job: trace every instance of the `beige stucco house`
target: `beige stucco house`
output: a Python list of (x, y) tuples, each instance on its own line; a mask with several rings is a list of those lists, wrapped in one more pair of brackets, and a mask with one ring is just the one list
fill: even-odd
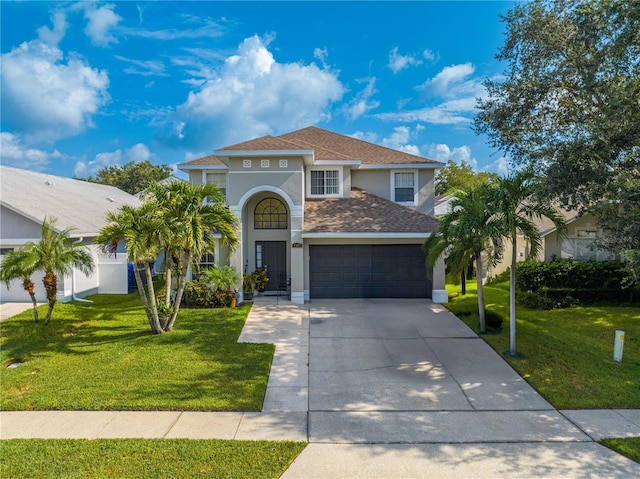
[[(309, 127), (279, 136), (266, 136), (215, 150), (214, 154), (179, 165), (193, 183), (214, 182), (224, 191), (227, 203), (240, 220), (240, 247), (228, 257), (230, 264), (243, 273), (265, 268), (270, 279), (266, 294), (286, 284), (294, 304), (316, 298), (427, 297), (436, 302), (446, 302), (444, 267), (440, 262), (433, 271), (427, 270), (421, 244), (438, 226), (434, 216), (434, 173), (441, 163), (314, 127)], [(216, 251), (216, 259), (225, 257), (225, 251)]]
[[(95, 266), (94, 273), (87, 276), (73, 268), (70, 274), (58, 279), (58, 300), (64, 301), (97, 293), (109, 293), (116, 294), (128, 292), (128, 267), (124, 244), (120, 246), (117, 257), (102, 254), (93, 240), (106, 221), (107, 212), (116, 210), (124, 205), (136, 206), (141, 203), (139, 199), (115, 187), (98, 184), (0, 165), (0, 260), (9, 251), (20, 247), (27, 242), (40, 240), (42, 225), (45, 217), (57, 217), (56, 230), (72, 228), (71, 239), (87, 246), (93, 258)], [(23, 288), (20, 280), (15, 280), (8, 289), (4, 284), (0, 284), (0, 302), (28, 301), (29, 297)], [(46, 296), (42, 282), (43, 272), (36, 272), (32, 277), (36, 287), (37, 301), (46, 301)]]

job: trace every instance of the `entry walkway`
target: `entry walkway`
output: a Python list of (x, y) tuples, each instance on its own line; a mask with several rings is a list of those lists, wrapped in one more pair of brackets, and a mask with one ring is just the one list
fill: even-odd
[(294, 440), (310, 441), (308, 446), (283, 475), (285, 479), (305, 478), (532, 477), (582, 478), (587, 477), (640, 477), (639, 465), (593, 442), (603, 437), (640, 437), (640, 410), (556, 411), (510, 368), (507, 363), (444, 307), (422, 300), (360, 300), (316, 301), (300, 307), (278, 298), (257, 298), (239, 341), (275, 343), (276, 349), (263, 409), (261, 413), (155, 412), (90, 412), (86, 411), (0, 412), (0, 438), (36, 438), (161, 437)]

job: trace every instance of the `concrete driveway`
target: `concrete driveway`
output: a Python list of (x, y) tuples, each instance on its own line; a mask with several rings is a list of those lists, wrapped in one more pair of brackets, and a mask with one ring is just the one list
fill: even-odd
[(310, 350), (309, 383), (310, 438), (311, 442), (384, 443), (413, 443), (547, 440), (551, 441), (588, 440), (586, 436), (571, 424), (536, 392), (497, 354), (462, 322), (443, 307), (424, 300), (370, 300), (312, 301), (310, 317)]

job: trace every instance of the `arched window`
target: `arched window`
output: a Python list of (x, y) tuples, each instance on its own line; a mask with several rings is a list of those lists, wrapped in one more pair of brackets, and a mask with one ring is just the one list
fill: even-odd
[(287, 229), (288, 221), (288, 216), (286, 206), (279, 200), (275, 198), (266, 198), (258, 203), (255, 209), (254, 216), (254, 225), (255, 229)]

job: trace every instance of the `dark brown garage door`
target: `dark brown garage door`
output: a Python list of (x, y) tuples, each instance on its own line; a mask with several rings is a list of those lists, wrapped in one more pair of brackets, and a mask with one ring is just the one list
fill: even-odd
[(412, 244), (408, 245), (310, 245), (310, 299), (327, 298), (424, 298), (431, 297), (432, 283), (426, 272), (425, 257), (420, 245)]

